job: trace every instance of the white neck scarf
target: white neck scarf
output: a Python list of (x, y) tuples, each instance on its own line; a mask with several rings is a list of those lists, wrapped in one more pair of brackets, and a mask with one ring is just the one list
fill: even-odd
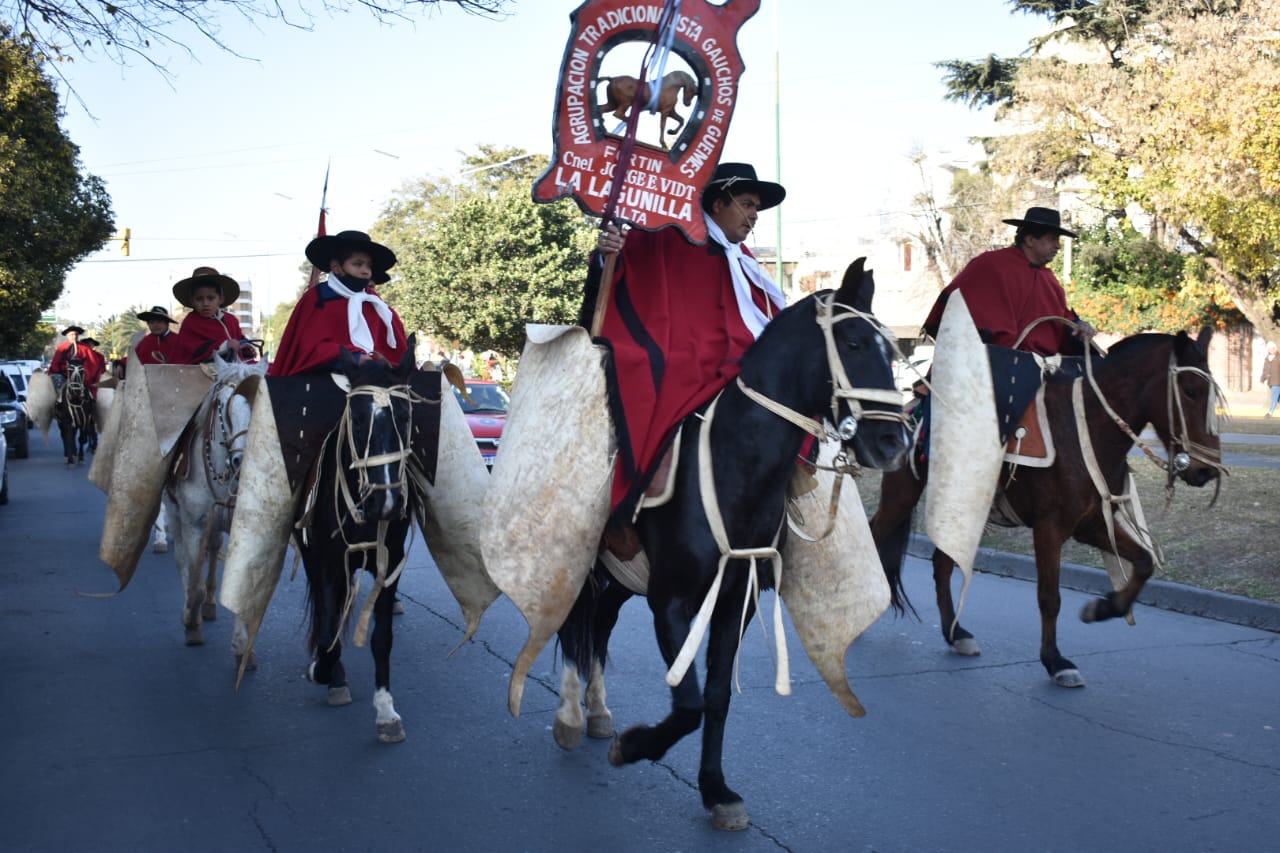
[(394, 349), (397, 345), (393, 326), (391, 310), (383, 300), (376, 295), (363, 290), (353, 291), (349, 289), (334, 275), (330, 273), (327, 282), (330, 289), (347, 300), (347, 312), (348, 328), (352, 343), (358, 349), (370, 353), (375, 352), (375, 346), (370, 328), (363, 312), (363, 303), (370, 303), (387, 330), (387, 345)]
[(736, 298), (741, 316), (745, 324), (754, 337), (758, 337), (775, 312), (771, 310), (767, 314), (760, 309), (752, 296), (752, 286), (760, 287), (765, 293), (770, 303), (780, 309), (785, 307), (785, 297), (756, 259), (744, 253), (740, 244), (729, 242), (723, 231), (713, 219), (703, 212), (709, 238), (724, 248), (728, 261)]

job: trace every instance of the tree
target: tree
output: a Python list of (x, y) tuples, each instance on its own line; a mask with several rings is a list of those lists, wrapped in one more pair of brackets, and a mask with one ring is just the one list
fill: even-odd
[[(30, 45), (39, 61), (69, 61), (73, 52), (88, 56), (97, 50), (122, 65), (135, 56), (158, 68), (163, 68), (150, 54), (155, 45), (169, 45), (193, 52), (183, 40), (189, 33), (233, 54), (236, 50), (220, 38), (219, 14), (231, 14), (250, 21), (273, 20), (298, 29), (310, 29), (316, 17), (300, 5), (294, 14), (274, 0), (221, 0), (214, 2), (155, 0), (114, 0), (110, 2), (56, 2), (52, 0), (0, 0), (0, 22), (7, 22), (18, 38)], [(316, 5), (329, 15), (363, 8), (381, 21), (410, 18), (414, 13), (450, 2), (469, 13), (492, 16), (504, 15), (510, 0), (324, 0)]]
[(478, 153), (465, 158), (461, 182), (422, 180), (403, 188), (396, 199), (388, 203), (372, 232), (398, 254), (397, 279), (382, 289), (408, 327), (442, 339), (457, 340), (477, 351), (491, 349), (508, 358), (518, 357), (523, 347), (525, 323), (576, 323), (593, 235), (592, 225), (571, 201), (534, 204), (530, 189), (534, 178), (548, 166), (546, 156), (482, 145)]
[[(1031, 46), (1045, 49), (1017, 65), (1012, 93), (1002, 100), (1004, 118), (1019, 125), (1021, 131), (999, 140), (992, 150), (992, 168), (1000, 173), (1029, 176), (1051, 188), (1073, 185), (1105, 216), (1139, 211), (1151, 222), (1148, 236), (1165, 247), (1198, 256), (1210, 291), (1220, 293), (1220, 308), (1235, 306), (1267, 337), (1280, 336), (1280, 129), (1280, 5), (1272, 0), (1116, 0), (1065, 2), (1014, 2), (1015, 10), (1044, 15), (1060, 29)], [(957, 91), (964, 92), (964, 79), (955, 78)]]
[(109, 197), (100, 178), (81, 172), (78, 149), (58, 126), (61, 113), (57, 93), (28, 45), (11, 38), (8, 30), (0, 25), (0, 350), (7, 356), (22, 348), (25, 337), (35, 329), (43, 309), (53, 304), (62, 292), (66, 274), (75, 263), (103, 246), (115, 228)]
[(1224, 294), (1213, 287), (1203, 259), (1168, 248), (1136, 231), (1130, 222), (1111, 220), (1082, 228), (1070, 279), (1066, 284), (1070, 303), (1083, 319), (1110, 332), (1127, 335), (1149, 330), (1171, 332), (1211, 325), (1222, 326), (1243, 319)]

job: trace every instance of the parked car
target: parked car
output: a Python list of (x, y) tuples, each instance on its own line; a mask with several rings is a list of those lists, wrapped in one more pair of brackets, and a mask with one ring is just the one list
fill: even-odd
[[(0, 361), (0, 371), (7, 375), (13, 384), (19, 402), (25, 404), (29, 380), (34, 367), (39, 366), (39, 362), (27, 360), (12, 360), (10, 361)], [(28, 429), (34, 427), (34, 422), (27, 418), (26, 425)]]
[(29, 436), (25, 409), (19, 398), (13, 382), (7, 374), (0, 372), (0, 422), (8, 449), (12, 448), (17, 458), (27, 458), (29, 454)]
[(492, 469), (510, 405), (510, 397), (502, 386), (494, 382), (478, 380), (466, 380), (467, 392), (473, 402), (468, 402), (457, 387), (453, 387), (454, 393), (466, 417), (469, 426), (487, 466)]

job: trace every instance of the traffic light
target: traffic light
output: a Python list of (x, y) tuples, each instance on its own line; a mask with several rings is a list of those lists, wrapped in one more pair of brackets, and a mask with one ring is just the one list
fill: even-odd
[(130, 257), (130, 245), (131, 229), (126, 227), (122, 239), (122, 254), (126, 257)]

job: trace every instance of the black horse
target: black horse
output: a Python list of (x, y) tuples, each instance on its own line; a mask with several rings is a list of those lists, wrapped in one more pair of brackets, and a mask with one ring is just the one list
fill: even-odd
[[(344, 362), (341, 371), (350, 384), (340, 419), (325, 440), (315, 464), (314, 483), (303, 508), (297, 542), (307, 573), (311, 620), (309, 645), (314, 658), (306, 673), (310, 681), (327, 685), (329, 705), (350, 704), (351, 695), (341, 657), (342, 635), (354, 629), (357, 646), (362, 643), (371, 611), (373, 624), (370, 646), (375, 664), (375, 704), (379, 742), (398, 742), (406, 738), (402, 722), (394, 708), (390, 688), (390, 655), (392, 647), (392, 609), (405, 554), (414, 501), (421, 499), (411, 484), (411, 466), (425, 467), (434, 477), (435, 449), (433, 440), (428, 449), (431, 459), (421, 459), (423, 444), (418, 438), (424, 431), (419, 409), (432, 409), (438, 426), (438, 377), (434, 382), (434, 401), (424, 396), (430, 383), (413, 381), (424, 375), (414, 369), (412, 345), (400, 365), (394, 367), (382, 361)], [(363, 605), (359, 604), (359, 572), (362, 568), (374, 576), (373, 589)]]
[(73, 359), (67, 363), (65, 382), (55, 401), (54, 416), (58, 424), (67, 466), (73, 467), (84, 462), (86, 447), (92, 452), (97, 448), (97, 433), (95, 401), (87, 382), (87, 375), (83, 360)]
[[(749, 559), (729, 558), (720, 577), (721, 556), (747, 549), (766, 549), (780, 542), (789, 487), (807, 434), (820, 432), (823, 415), (836, 424), (841, 440), (862, 465), (892, 468), (903, 460), (908, 439), (891, 371), (892, 348), (884, 331), (870, 315), (874, 283), (861, 258), (848, 268), (839, 292), (822, 291), (790, 307), (776, 317), (742, 359), (740, 381), (729, 384), (717, 399), (684, 421), (673, 499), (641, 513), (635, 526), (650, 566), (647, 593), (660, 649), (667, 666), (673, 666), (696, 625), (696, 615), (716, 583), (719, 587), (709, 619), (706, 688), (700, 689), (695, 666), (690, 665), (672, 689), (672, 713), (657, 726), (636, 726), (615, 739), (608, 756), (613, 765), (660, 759), (679, 739), (703, 726), (699, 789), (718, 829), (744, 829), (750, 821), (741, 796), (725, 783), (721, 762), (724, 729), (730, 702), (731, 672), (739, 644), (744, 599), (752, 576)], [(619, 608), (631, 594), (598, 563), (559, 633), (567, 678), (588, 679), (588, 734), (604, 737), (613, 734), (612, 718), (604, 704), (602, 666)], [(573, 747), (581, 738), (580, 683), (575, 679), (562, 694), (555, 735), (562, 746)], [(772, 560), (758, 562), (759, 588), (773, 588), (775, 580)], [(702, 452), (706, 457), (713, 483), (699, 472)], [(569, 733), (563, 718), (576, 718), (578, 730)], [(754, 604), (747, 604), (747, 620), (754, 614)]]

